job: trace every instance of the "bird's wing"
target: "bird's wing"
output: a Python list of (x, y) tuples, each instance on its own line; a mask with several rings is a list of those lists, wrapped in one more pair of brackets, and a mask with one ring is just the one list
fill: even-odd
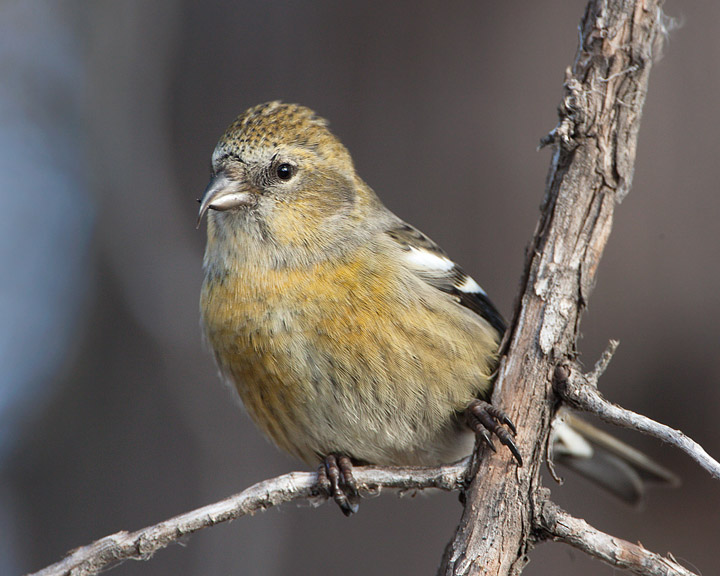
[(561, 409), (552, 423), (551, 440), (553, 459), (580, 474), (630, 504), (638, 504), (643, 500), (646, 484), (660, 484), (670, 486), (679, 486), (680, 480), (676, 475), (641, 452), (625, 443), (576, 416), (566, 409)]
[(460, 304), (482, 317), (501, 335), (506, 331), (506, 323), (483, 289), (434, 242), (420, 231), (401, 220), (385, 232), (401, 248), (409, 268), (428, 284), (450, 295)]

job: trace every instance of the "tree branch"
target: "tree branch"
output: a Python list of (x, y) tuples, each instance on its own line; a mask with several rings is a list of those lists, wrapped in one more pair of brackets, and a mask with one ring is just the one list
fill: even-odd
[[(221, 501), (180, 515), (155, 525), (130, 533), (123, 531), (108, 536), (90, 544), (74, 550), (63, 560), (29, 576), (88, 576), (113, 567), (126, 560), (147, 560), (157, 551), (191, 534), (208, 527), (291, 501), (307, 500), (313, 503), (322, 503), (329, 497), (317, 491), (317, 473), (294, 472), (255, 484), (238, 494)], [(434, 468), (384, 468), (354, 467), (354, 475), (361, 493), (377, 493), (382, 487), (403, 490), (434, 488), (450, 491), (461, 489), (464, 484), (470, 458), (466, 458), (456, 464)]]
[(546, 501), (541, 504), (538, 527), (544, 532), (543, 537), (568, 544), (612, 566), (625, 569), (642, 576), (698, 576), (681, 566), (672, 557), (664, 557), (649, 551), (640, 545), (631, 543), (597, 530), (581, 519), (573, 517), (552, 502)]
[[(157, 524), (132, 532), (121, 531), (74, 550), (63, 560), (27, 576), (90, 576), (114, 567), (127, 560), (148, 560), (158, 551), (203, 529), (285, 503), (303, 500), (319, 505), (328, 499), (327, 494), (318, 493), (315, 473), (294, 472), (260, 482), (235, 495), (218, 502), (177, 516)], [(564, 542), (614, 566), (629, 569), (640, 575), (695, 576), (690, 572), (674, 565), (673, 561), (632, 544), (598, 531), (582, 520), (574, 518), (546, 499), (538, 506), (541, 510), (532, 528), (538, 539), (551, 539)], [(383, 488), (404, 491), (431, 488), (452, 491), (465, 489), (471, 459), (467, 458), (455, 464), (434, 468), (385, 468), (357, 467), (353, 470), (361, 494), (376, 494)]]
[(566, 362), (558, 365), (555, 370), (554, 377), (556, 391), (571, 406), (577, 409), (595, 414), (601, 419), (618, 426), (635, 430), (657, 438), (674, 446), (685, 452), (717, 479), (720, 479), (720, 464), (707, 453), (702, 446), (678, 430), (657, 422), (645, 416), (623, 408), (605, 399), (597, 388), (597, 377), (595, 373), (585, 376), (579, 366)]
[(628, 193), (632, 181), (638, 131), (654, 54), (658, 50), (664, 30), (660, 0), (590, 0), (580, 26), (580, 43), (572, 68), (567, 71), (559, 124), (542, 144), (555, 144), (540, 220), (528, 252), (528, 259), (512, 326), (505, 342), (492, 402), (504, 408), (519, 427), (517, 443), (526, 465), (518, 469), (504, 453), (487, 454), (487, 449), (467, 493), (467, 502), (455, 536), (446, 549), (439, 573), (447, 576), (480, 575), (506, 576), (519, 574), (527, 561), (527, 555), (534, 543), (532, 531), (537, 515), (535, 497), (541, 491), (540, 470), (557, 401), (552, 386), (553, 367), (561, 360), (574, 357), (581, 316), (594, 284), (596, 271), (610, 232), (615, 206)]

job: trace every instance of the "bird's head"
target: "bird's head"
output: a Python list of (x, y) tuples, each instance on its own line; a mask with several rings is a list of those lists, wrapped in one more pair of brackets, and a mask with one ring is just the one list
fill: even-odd
[(216, 217), (221, 213), (254, 213), (256, 217), (267, 219), (283, 219), (283, 212), (288, 211), (285, 218), (307, 216), (293, 225), (302, 226), (307, 218), (322, 219), (351, 205), (356, 188), (354, 167), (349, 152), (327, 128), (327, 122), (306, 107), (274, 101), (254, 107), (238, 117), (227, 129), (219, 141), (212, 156), (212, 178), (200, 202), (198, 224), (208, 211), (214, 212)]

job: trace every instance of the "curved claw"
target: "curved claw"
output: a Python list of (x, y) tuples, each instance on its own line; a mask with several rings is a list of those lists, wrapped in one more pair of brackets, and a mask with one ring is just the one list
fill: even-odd
[(503, 424), (507, 425), (507, 426), (511, 431), (514, 437), (517, 435), (517, 430), (514, 424), (510, 419), (510, 418), (505, 415), (504, 415), (502, 419)]
[(516, 444), (508, 431), (503, 426), (503, 424), (507, 426), (514, 436), (517, 432), (515, 426), (508, 416), (500, 409), (482, 400), (475, 400), (468, 407), (466, 411), (468, 422), (473, 431), (477, 434), (495, 451), (496, 451), (491, 439), (490, 434), (494, 434), (500, 441), (504, 445), (510, 450), (519, 466), (523, 466), (523, 461)]
[(508, 437), (507, 442), (503, 442), (504, 445), (508, 447), (518, 463), (521, 468), (523, 465), (523, 460), (521, 455), (517, 446), (512, 438)]
[(514, 424), (506, 413), (501, 409), (489, 403), (484, 403), (487, 404), (483, 408), (487, 413), (495, 419), (499, 421), (503, 424), (508, 426), (514, 436), (518, 434)]
[(345, 516), (349, 516), (358, 511), (359, 507), (357, 485), (352, 472), (352, 462), (347, 456), (331, 454), (326, 456), (318, 471), (318, 488), (333, 498)]
[(470, 426), (473, 430), (477, 436), (478, 436), (484, 441), (487, 446), (495, 452), (497, 452), (497, 450), (488, 431), (484, 425), (476, 419), (474, 418), (470, 420)]

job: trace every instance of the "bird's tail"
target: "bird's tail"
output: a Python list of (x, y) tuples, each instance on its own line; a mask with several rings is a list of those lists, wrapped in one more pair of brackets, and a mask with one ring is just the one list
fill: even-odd
[(636, 449), (626, 444), (609, 434), (593, 426), (566, 410), (562, 410), (553, 423), (552, 436), (552, 451), (553, 459), (592, 481), (629, 504), (637, 504), (641, 502), (646, 484), (657, 484), (676, 487), (681, 482), (677, 476)]

